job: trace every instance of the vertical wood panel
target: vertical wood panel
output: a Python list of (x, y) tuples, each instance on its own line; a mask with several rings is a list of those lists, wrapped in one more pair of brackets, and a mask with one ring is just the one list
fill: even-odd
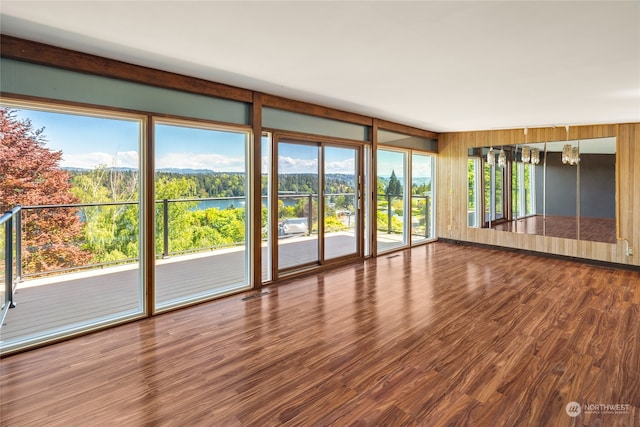
[[(640, 124), (612, 124), (569, 127), (569, 139), (584, 139), (617, 136), (618, 210), (619, 231), (621, 239), (627, 239), (634, 250), (634, 257), (626, 257), (626, 242), (620, 239), (617, 244), (583, 241), (546, 236), (539, 236), (467, 227), (467, 150), (471, 147), (487, 146), (492, 143), (494, 148), (504, 145), (524, 143), (524, 129), (462, 132), (441, 134), (439, 140), (438, 173), (437, 231), (439, 237), (568, 256), (610, 262), (640, 265), (640, 194), (637, 187), (640, 182)], [(565, 126), (529, 129), (527, 143), (563, 140), (567, 139)]]
[(253, 206), (251, 218), (252, 241), (250, 246), (252, 247), (252, 254), (251, 259), (253, 268), (252, 271), (252, 289), (259, 289), (262, 285), (262, 250), (261, 215), (262, 155), (262, 95), (259, 93), (254, 93), (251, 111), (253, 145), (251, 153), (251, 167), (253, 174), (249, 173), (252, 178), (252, 204)]
[(377, 160), (378, 138), (378, 119), (373, 118), (370, 139), (372, 144), (371, 153), (371, 171), (369, 181), (369, 188), (371, 192), (370, 196), (368, 195), (370, 202), (369, 222), (371, 226), (369, 228), (370, 250), (372, 256), (377, 256)]
[(143, 261), (143, 272), (146, 300), (145, 313), (152, 316), (155, 312), (155, 213), (155, 138), (153, 117), (149, 115), (146, 120), (146, 131), (142, 157), (144, 163), (142, 169), (144, 172), (143, 183), (143, 200), (144, 212), (142, 213), (143, 225)]
[(630, 264), (640, 265), (640, 169), (640, 150), (638, 146), (640, 142), (640, 123), (633, 124), (619, 124), (618, 146), (619, 152), (617, 157), (619, 173), (619, 202), (620, 224), (620, 237), (627, 240), (635, 252), (632, 257), (626, 257), (626, 243), (623, 239), (617, 243), (621, 251)]

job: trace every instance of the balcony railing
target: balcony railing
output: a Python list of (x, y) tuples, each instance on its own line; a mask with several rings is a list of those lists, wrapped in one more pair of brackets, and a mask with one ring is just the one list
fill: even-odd
[[(6, 234), (12, 238), (11, 245), (13, 249), (11, 260), (15, 266), (10, 271), (8, 263), (2, 269), (7, 277), (10, 273), (14, 274), (13, 283), (17, 282), (24, 278), (33, 278), (38, 276), (60, 274), (75, 271), (101, 268), (137, 262), (138, 256), (123, 256), (116, 259), (96, 260), (95, 254), (91, 254), (94, 259), (90, 262), (59, 268), (37, 269), (28, 262), (28, 257), (46, 248), (46, 242), (39, 247), (32, 243), (27, 243), (34, 232), (30, 227), (29, 221), (35, 220), (34, 214), (50, 216), (68, 209), (67, 215), (79, 217), (82, 227), (88, 227), (98, 215), (100, 209), (112, 208), (111, 221), (121, 220), (127, 209), (133, 209), (128, 215), (131, 231), (127, 233), (120, 232), (118, 237), (123, 245), (138, 245), (138, 201), (123, 201), (27, 206), (17, 207), (3, 216), (3, 224), (15, 231)], [(206, 251), (244, 245), (245, 241), (244, 236), (231, 242), (212, 245), (192, 245), (188, 247), (173, 247), (171, 236), (177, 225), (173, 223), (180, 212), (205, 210), (212, 207), (222, 210), (229, 208), (244, 208), (245, 196), (219, 197), (156, 200), (156, 257), (162, 258), (189, 253)], [(286, 206), (293, 207), (299, 199), (307, 201), (302, 207), (308, 219), (309, 233), (317, 232), (313, 226), (315, 219), (313, 210), (307, 207), (317, 203), (318, 194), (308, 193), (293, 193), (291, 194), (279, 194), (278, 198), (284, 202)], [(331, 193), (324, 196), (332, 200), (341, 196), (353, 204), (355, 193)], [(89, 241), (76, 239), (72, 241), (65, 241), (65, 245), (85, 249), (89, 246)], [(113, 236), (106, 236), (105, 241), (114, 240)], [(188, 232), (193, 232), (197, 227), (189, 227)], [(5, 255), (10, 249), (5, 243)], [(283, 215), (280, 219), (293, 216), (298, 215)], [(87, 239), (91, 231), (84, 232)], [(263, 196), (263, 201), (267, 202), (267, 196)]]
[[(420, 195), (411, 195), (411, 204), (409, 207), (411, 214), (411, 220), (415, 217), (423, 217), (422, 221), (418, 220), (418, 225), (414, 225), (412, 220), (411, 235), (427, 238), (432, 237), (431, 223), (432, 213), (432, 200), (430, 192)], [(388, 234), (403, 233), (403, 226), (397, 224), (394, 227), (393, 219), (396, 215), (396, 208), (393, 207), (393, 202), (397, 200), (402, 202), (404, 196), (397, 194), (377, 194), (378, 202), (378, 212), (384, 212), (386, 216), (386, 221), (377, 221), (377, 230)], [(399, 208), (404, 210), (404, 204)]]
[[(3, 278), (5, 282), (3, 300), (11, 303), (12, 291), (16, 283), (22, 279), (81, 270), (95, 269), (137, 262), (139, 258), (137, 252), (129, 256), (99, 258), (90, 250), (88, 242), (83, 240), (64, 241), (65, 245), (88, 251), (92, 261), (58, 268), (41, 269), (28, 262), (28, 257), (46, 248), (46, 242), (40, 248), (32, 243), (24, 244), (34, 232), (30, 226), (34, 213), (52, 215), (62, 209), (69, 209), (67, 214), (78, 217), (82, 227), (87, 227), (100, 209), (110, 208), (113, 216), (121, 219), (127, 209), (134, 209), (128, 212), (127, 231), (117, 234), (122, 244), (138, 249), (139, 201), (123, 201), (118, 202), (84, 203), (16, 207), (2, 216), (2, 229), (5, 234), (2, 265)], [(193, 244), (187, 247), (172, 245), (172, 232), (176, 233), (176, 212), (207, 210), (211, 206), (222, 210), (229, 208), (244, 208), (245, 196), (232, 197), (221, 197), (156, 200), (156, 257), (163, 258), (188, 253), (205, 251), (244, 245), (246, 240), (243, 226), (242, 236), (224, 243), (207, 245)], [(318, 193), (282, 193), (277, 196), (287, 209), (278, 213), (279, 221), (293, 217), (306, 217), (309, 234), (317, 233), (317, 213), (312, 207), (318, 203)], [(341, 222), (327, 226), (326, 230), (351, 229), (356, 225), (351, 221), (357, 202), (355, 193), (325, 193), (326, 204)], [(428, 238), (430, 234), (432, 212), (431, 195), (427, 193), (422, 195), (412, 195), (410, 208), (412, 221), (411, 233), (416, 236)], [(384, 210), (387, 218), (377, 224), (377, 231), (391, 234), (403, 231), (395, 229), (393, 218), (396, 212), (392, 204), (402, 196), (378, 194), (378, 212)], [(193, 233), (199, 226), (191, 226), (184, 232)], [(114, 240), (112, 236), (104, 236), (104, 242)], [(85, 236), (89, 236), (91, 231), (84, 230)], [(267, 202), (267, 195), (262, 199)], [(244, 224), (244, 217), (239, 220)]]
[(4, 238), (0, 240), (1, 243), (4, 247), (1, 252), (0, 266), (3, 273), (2, 295), (0, 299), (2, 305), (0, 313), (0, 325), (3, 323), (8, 309), (15, 306), (13, 295), (16, 284), (20, 281), (22, 273), (21, 250), (21, 207), (17, 206), (3, 214), (0, 218), (0, 232), (4, 233)]
[[(17, 207), (14, 222), (19, 224), (16, 230), (22, 230), (18, 233), (14, 233), (14, 245), (20, 248), (24, 241), (29, 223), (29, 213), (44, 212), (50, 215), (62, 209), (69, 209), (72, 215), (78, 216), (83, 227), (89, 226), (92, 218), (96, 216), (98, 208), (113, 208), (119, 210), (111, 215), (115, 218), (121, 218), (124, 214), (126, 209), (136, 209), (128, 216), (135, 219), (130, 224), (132, 231), (128, 234), (120, 234), (119, 238), (137, 245), (138, 237), (137, 229), (139, 201), (124, 201), (122, 202), (107, 202), (43, 205)], [(198, 204), (212, 202), (228, 207), (243, 207), (245, 196), (237, 197), (222, 197), (179, 199), (168, 199), (156, 200), (156, 233), (163, 235), (156, 248), (157, 256), (164, 258), (174, 255), (217, 249), (224, 247), (242, 245), (244, 241), (215, 245), (192, 247), (187, 249), (171, 250), (171, 243), (169, 238), (171, 229), (170, 205), (189, 204), (183, 209), (188, 210), (203, 210), (208, 208), (198, 208)], [(96, 262), (92, 262), (81, 265), (74, 265), (69, 267), (38, 270), (24, 266), (19, 258), (16, 265), (19, 272), (24, 268), (24, 274), (20, 273), (18, 279), (63, 273), (80, 270), (102, 268), (111, 266), (137, 262), (139, 257), (135, 256)], [(76, 246), (80, 248), (87, 245), (87, 241), (66, 242), (67, 246)], [(24, 248), (30, 255), (45, 248), (28, 246)], [(19, 257), (23, 253), (21, 248), (17, 253)], [(22, 214), (25, 218), (21, 227)]]

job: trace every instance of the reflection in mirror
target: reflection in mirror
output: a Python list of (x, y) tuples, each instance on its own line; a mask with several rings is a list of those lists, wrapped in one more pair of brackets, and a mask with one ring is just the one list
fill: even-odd
[[(502, 168), (487, 161), (488, 147), (470, 149), (468, 161), (468, 226), (489, 228), (497, 230), (612, 243), (616, 242), (615, 166), (616, 162), (615, 137), (584, 140), (559, 141), (500, 147), (506, 154), (506, 166)], [(541, 160), (537, 164), (532, 164), (531, 159), (537, 157)]]
[(579, 189), (579, 219), (578, 226), (579, 240), (600, 241), (610, 243), (616, 243), (617, 239), (616, 218), (616, 143), (615, 138), (580, 140)]

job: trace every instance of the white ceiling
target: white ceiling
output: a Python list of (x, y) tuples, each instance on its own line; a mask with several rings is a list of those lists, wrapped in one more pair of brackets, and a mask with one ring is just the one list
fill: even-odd
[(472, 1), (408, 2), (388, 1), (244, 2), (194, 1), (1, 1), (1, 33), (156, 68), (175, 72), (394, 121), (439, 132), (564, 124), (640, 122), (640, 2)]

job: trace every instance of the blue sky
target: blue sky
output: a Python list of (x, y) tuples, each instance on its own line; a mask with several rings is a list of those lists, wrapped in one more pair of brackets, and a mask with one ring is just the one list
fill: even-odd
[[(319, 150), (318, 146), (286, 143), (280, 143), (278, 147), (278, 173), (282, 174), (301, 173), (318, 173), (318, 166)], [(356, 166), (355, 159), (355, 150), (346, 148), (334, 147), (326, 147), (324, 153), (325, 173), (330, 174), (354, 174)]]
[[(134, 120), (114, 119), (30, 110), (17, 110), (18, 117), (30, 118), (35, 129), (44, 128), (48, 148), (63, 151), (63, 158), (60, 166), (92, 169), (99, 165), (138, 168), (139, 158), (140, 122)], [(240, 132), (221, 131), (164, 124), (157, 124), (156, 129), (156, 168), (208, 169), (221, 172), (246, 172), (245, 141), (247, 134)], [(282, 143), (278, 152), (279, 173), (310, 173), (317, 170), (318, 150), (317, 146)], [(354, 150), (328, 146), (325, 150), (325, 173), (352, 174), (355, 169)], [(382, 150), (378, 154), (378, 176), (388, 178), (394, 169), (399, 178), (403, 175), (402, 153)], [(431, 164), (414, 158), (413, 175), (419, 177), (431, 176)], [(263, 167), (269, 165), (266, 154), (263, 158)]]
[[(405, 172), (404, 157), (405, 156), (404, 152), (389, 150), (378, 150), (377, 157), (377, 176), (386, 179), (390, 177), (392, 172), (395, 171), (396, 176), (404, 182), (403, 176)], [(426, 155), (414, 154), (412, 162), (412, 175), (415, 177), (431, 177), (432, 172), (431, 157)]]
[(62, 167), (72, 167), (93, 168), (99, 164), (113, 165), (115, 160), (117, 166), (138, 168), (139, 123), (135, 121), (114, 120), (67, 114), (45, 112), (30, 110), (18, 110), (16, 115), (21, 118), (30, 118), (34, 129), (45, 128), (44, 135), (47, 141), (46, 146), (50, 149), (63, 152)]
[[(123, 167), (137, 168), (139, 160), (140, 122), (133, 120), (111, 119), (92, 117), (63, 113), (55, 113), (30, 110), (18, 110), (17, 115), (22, 118), (30, 118), (35, 129), (45, 127), (44, 134), (48, 142), (46, 146), (51, 149), (63, 151), (63, 158), (60, 166), (92, 169), (100, 164)], [(211, 169), (217, 171), (236, 172), (245, 171), (245, 143), (246, 134), (172, 126), (161, 124), (156, 127), (156, 168), (180, 168)]]
[(245, 150), (247, 134), (162, 124), (158, 124), (155, 129), (156, 169), (168, 168), (193, 169), (208, 169), (220, 172), (246, 172)]

